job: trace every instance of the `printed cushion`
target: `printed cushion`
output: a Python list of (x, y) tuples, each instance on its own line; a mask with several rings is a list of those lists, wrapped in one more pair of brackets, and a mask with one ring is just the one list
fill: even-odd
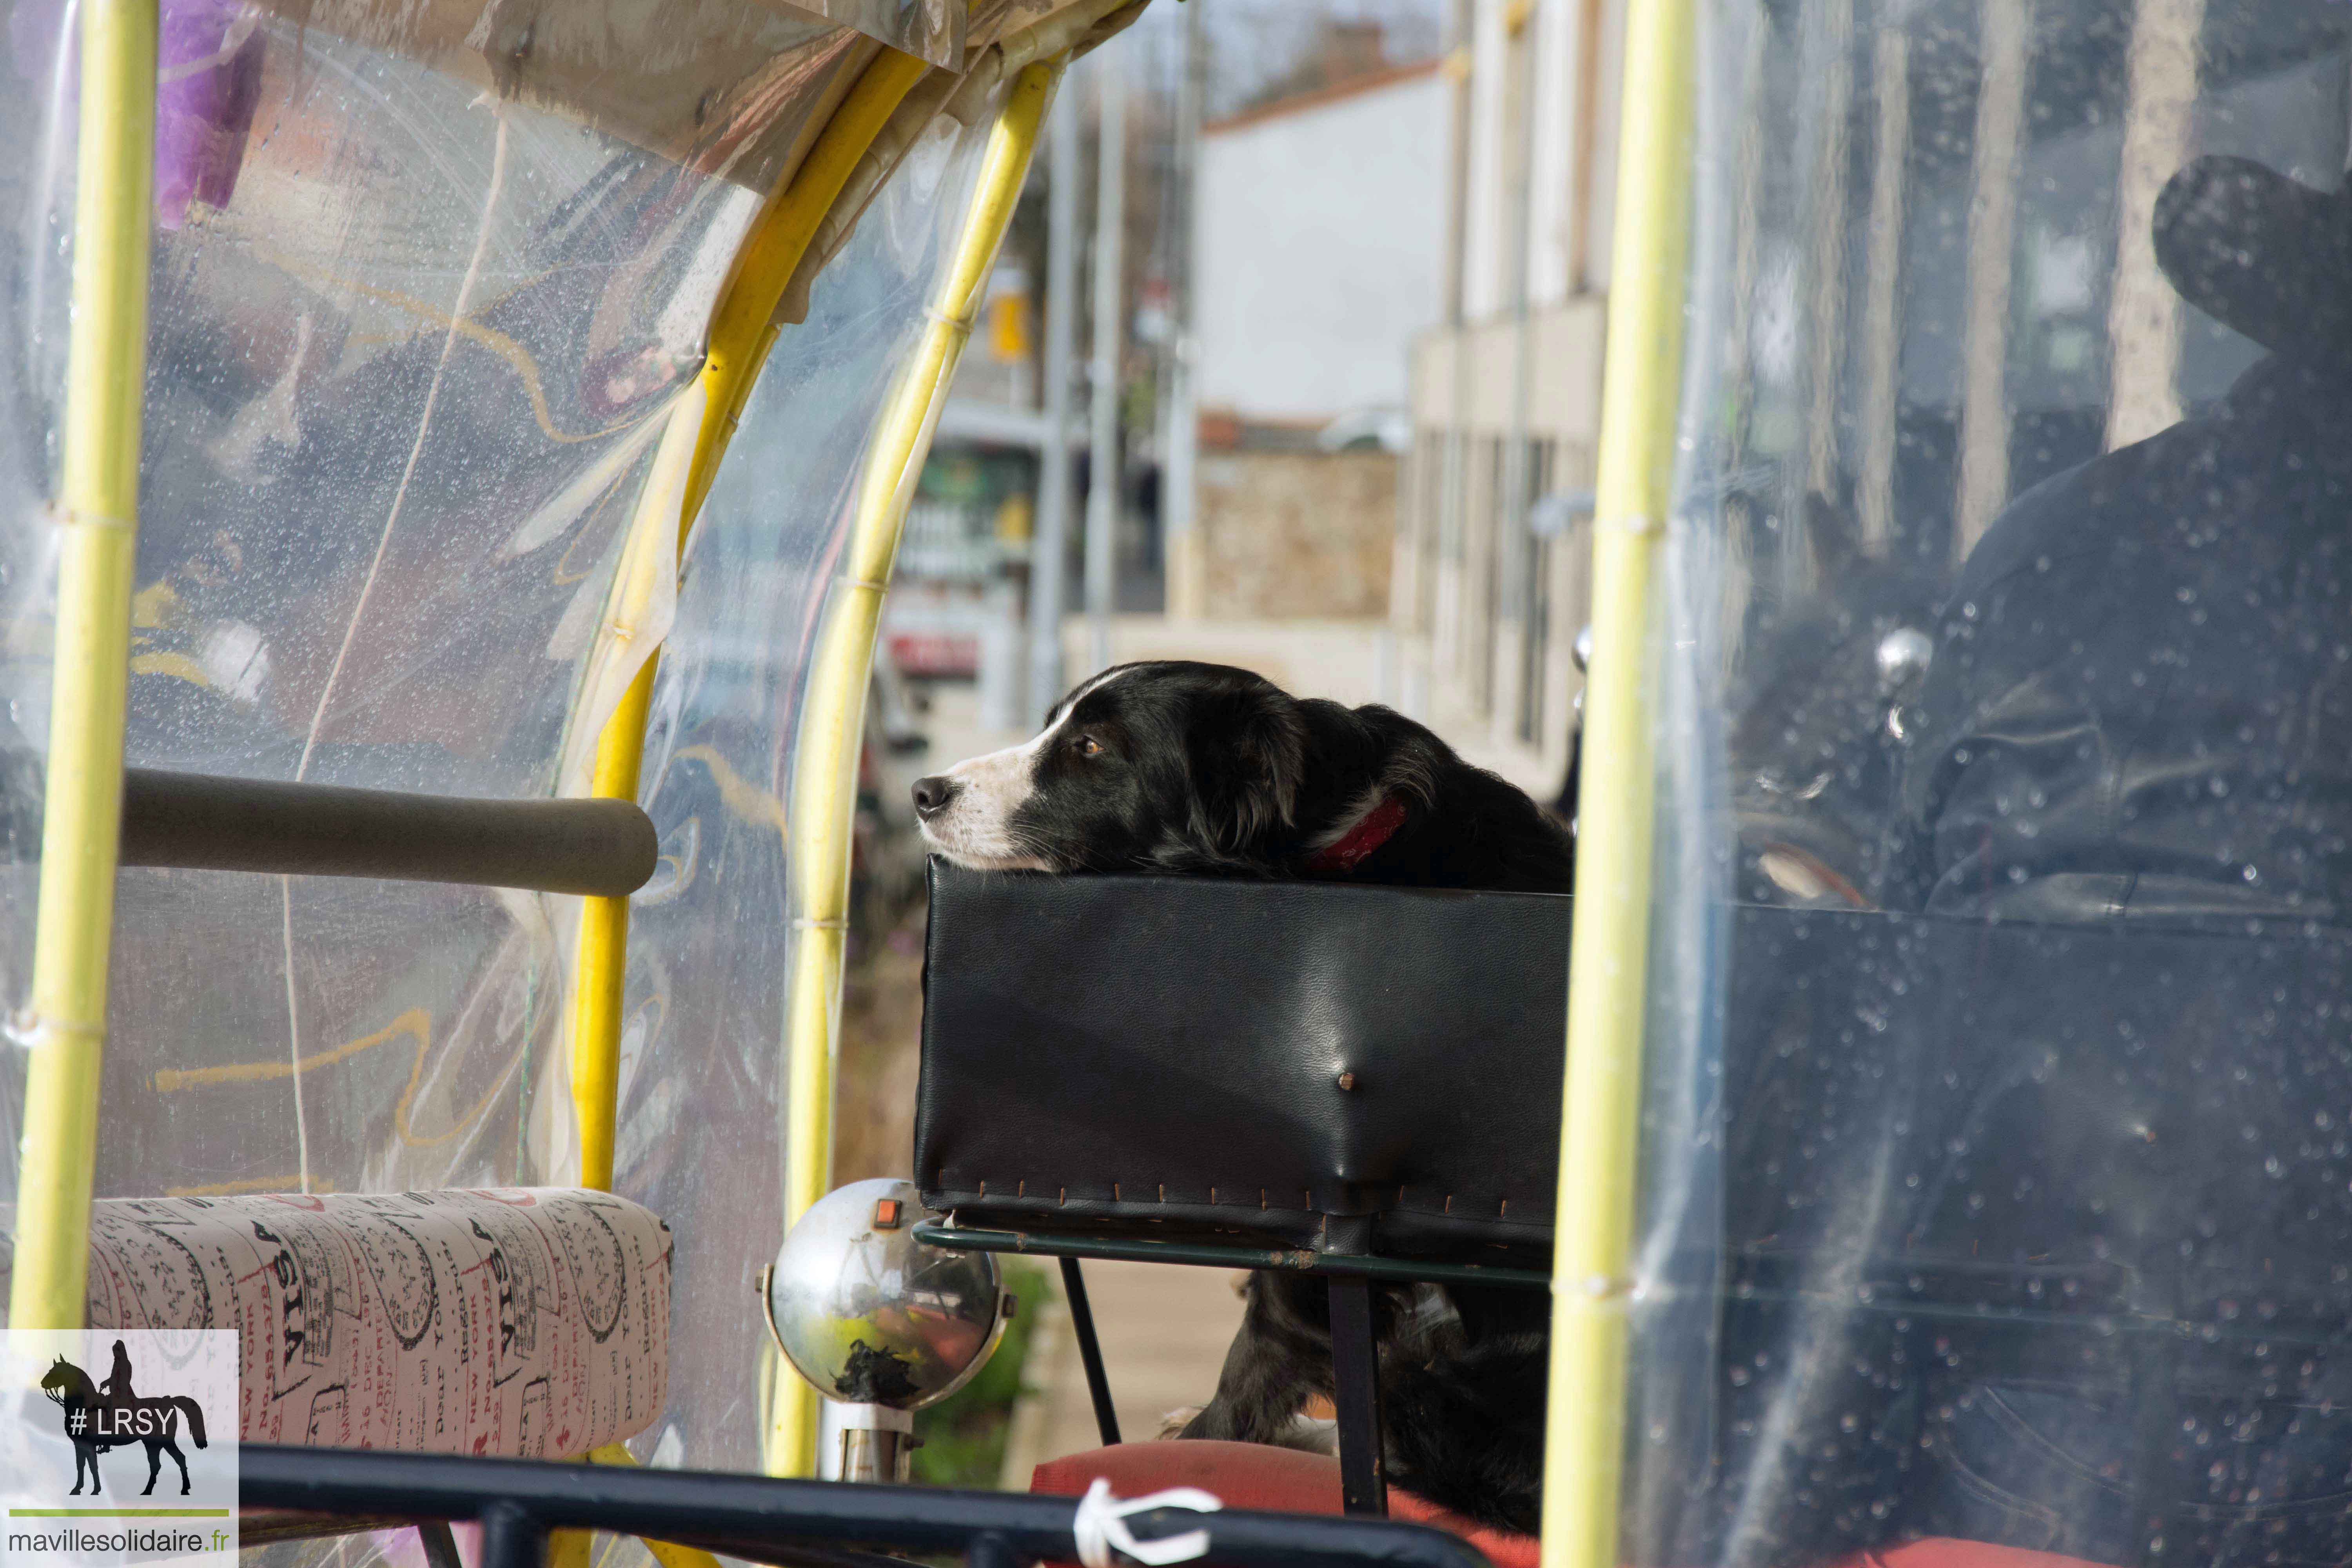
[[(667, 1387), (671, 1242), (667, 1226), (646, 1208), (604, 1194), (555, 1188), (396, 1194), (100, 1200), (93, 1207), (87, 1319), (92, 1328), (239, 1330), (244, 1441), (537, 1458), (568, 1458), (638, 1433), (662, 1412)], [(0, 1303), (11, 1249), (0, 1228)]]

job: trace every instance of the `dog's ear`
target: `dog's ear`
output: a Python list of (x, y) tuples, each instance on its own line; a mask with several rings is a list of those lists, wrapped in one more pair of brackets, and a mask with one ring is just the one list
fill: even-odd
[(1188, 752), (1201, 816), (1194, 827), (1216, 858), (1243, 860), (1260, 858), (1293, 826), (1305, 771), (1306, 729), (1296, 700), (1268, 683), (1255, 681), (1209, 695), (1193, 713)]

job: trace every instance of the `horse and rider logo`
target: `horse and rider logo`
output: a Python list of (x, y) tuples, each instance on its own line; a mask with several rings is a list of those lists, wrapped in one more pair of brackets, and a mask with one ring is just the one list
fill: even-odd
[(185, 1395), (139, 1396), (134, 1388), (131, 1361), (122, 1340), (113, 1343), (111, 1370), (103, 1383), (94, 1385), (84, 1370), (58, 1356), (41, 1380), (41, 1391), (61, 1411), (65, 1432), (76, 1454), (76, 1479), (70, 1496), (83, 1493), (85, 1470), (91, 1495), (102, 1492), (98, 1457), (106, 1450), (144, 1444), (150, 1473), (141, 1496), (152, 1494), (160, 1473), (162, 1457), (167, 1453), (180, 1468), (182, 1496), (191, 1492), (187, 1460), (176, 1439), (184, 1418), (196, 1448), (207, 1447), (204, 1413), (196, 1400)]

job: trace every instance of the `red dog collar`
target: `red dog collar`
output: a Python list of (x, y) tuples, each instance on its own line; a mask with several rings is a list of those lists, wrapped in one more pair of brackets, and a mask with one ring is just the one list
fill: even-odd
[(1407, 814), (1403, 802), (1393, 795), (1385, 797), (1339, 840), (1309, 857), (1304, 866), (1308, 875), (1335, 877), (1347, 875), (1387, 842), (1404, 823)]

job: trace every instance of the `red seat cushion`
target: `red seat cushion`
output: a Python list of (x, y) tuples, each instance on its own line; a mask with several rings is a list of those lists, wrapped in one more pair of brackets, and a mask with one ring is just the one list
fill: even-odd
[[(1034, 1494), (1081, 1496), (1096, 1478), (1107, 1479), (1114, 1493), (1124, 1500), (1178, 1486), (1198, 1487), (1234, 1509), (1335, 1515), (1342, 1512), (1339, 1463), (1328, 1457), (1258, 1445), (1202, 1440), (1171, 1440), (1124, 1444), (1048, 1461), (1035, 1468), (1031, 1489)], [(1538, 1568), (1538, 1542), (1534, 1537), (1480, 1525), (1401, 1489), (1390, 1489), (1391, 1517), (1433, 1526), (1465, 1537), (1499, 1568)], [(1905, 1562), (1886, 1568), (2024, 1568), (2024, 1564), (1971, 1564)]]
[(1927, 1538), (1894, 1547), (1859, 1553), (1844, 1561), (1838, 1568), (2098, 1568), (2085, 1560), (2032, 1550), (1950, 1538)]
[[(1342, 1512), (1338, 1461), (1327, 1457), (1256, 1445), (1194, 1440), (1142, 1442), (1094, 1450), (1040, 1464), (1033, 1474), (1033, 1494), (1081, 1496), (1095, 1478), (1106, 1479), (1118, 1497), (1132, 1498), (1177, 1486), (1199, 1487), (1235, 1509), (1334, 1515)], [(1948, 1538), (1930, 1538), (1846, 1557), (1835, 1568), (2101, 1568), (2084, 1560), (2031, 1550)], [(1538, 1568), (1537, 1538), (1480, 1525), (1405, 1491), (1391, 1489), (1391, 1517), (1441, 1528), (1465, 1538), (1499, 1568)]]

